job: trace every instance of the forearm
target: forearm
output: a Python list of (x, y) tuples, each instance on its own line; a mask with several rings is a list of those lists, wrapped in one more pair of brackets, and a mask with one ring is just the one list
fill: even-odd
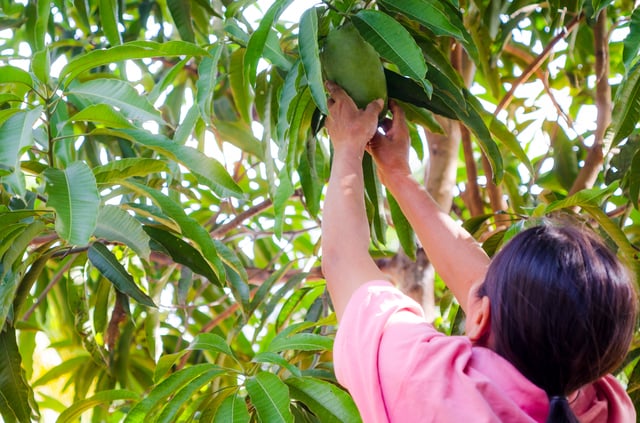
[(396, 174), (386, 178), (385, 182), (387, 187), (391, 192), (409, 221), (436, 271), (442, 278), (465, 311), (469, 290), (472, 284), (483, 279), (489, 264), (489, 258), (472, 236), (443, 211), (423, 187), (408, 174)]
[(369, 280), (383, 278), (382, 274), (369, 255), (370, 232), (365, 210), (363, 178), (361, 160), (361, 155), (344, 152), (342, 155), (338, 152), (335, 156), (325, 199), (322, 227), (322, 268), (336, 313), (339, 319), (352, 293), (362, 284)]

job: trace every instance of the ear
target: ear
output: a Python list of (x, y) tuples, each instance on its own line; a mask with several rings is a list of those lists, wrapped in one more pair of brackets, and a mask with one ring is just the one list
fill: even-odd
[(474, 343), (479, 341), (489, 334), (491, 318), (491, 313), (490, 300), (488, 296), (483, 296), (478, 302), (476, 306), (473, 307), (470, 314), (467, 318), (468, 320), (466, 324), (467, 336)]

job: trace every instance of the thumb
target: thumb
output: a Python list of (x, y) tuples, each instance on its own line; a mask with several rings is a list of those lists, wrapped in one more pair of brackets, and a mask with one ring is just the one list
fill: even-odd
[(373, 112), (377, 115), (383, 110), (384, 104), (384, 100), (380, 98), (378, 98), (368, 104), (365, 110), (368, 112)]

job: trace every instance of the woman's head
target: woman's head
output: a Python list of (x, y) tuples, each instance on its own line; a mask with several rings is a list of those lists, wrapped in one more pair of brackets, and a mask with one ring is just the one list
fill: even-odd
[(479, 296), (489, 296), (491, 308), (490, 346), (498, 353), (507, 359), (532, 382), (546, 391), (549, 397), (565, 396), (587, 383), (593, 381), (616, 368), (626, 356), (636, 322), (636, 296), (627, 270), (604, 244), (586, 229), (569, 226), (542, 225), (524, 231), (513, 238), (494, 258), (479, 292)]

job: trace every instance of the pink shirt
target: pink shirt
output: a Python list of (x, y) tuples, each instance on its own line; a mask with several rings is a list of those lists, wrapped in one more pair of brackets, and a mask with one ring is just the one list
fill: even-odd
[[(334, 365), (338, 380), (352, 394), (365, 423), (382, 422), (410, 423), (415, 422), (459, 423), (504, 422), (545, 422), (548, 410), (548, 400), (546, 394), (522, 375), (507, 361), (489, 349), (472, 345), (468, 337), (443, 335), (425, 321), (421, 307), (386, 281), (371, 281), (358, 289), (352, 296), (341, 320), (334, 344)], [(570, 403), (581, 422), (631, 423), (636, 421), (636, 414), (630, 399), (623, 388), (613, 376), (607, 376), (581, 390)]]

